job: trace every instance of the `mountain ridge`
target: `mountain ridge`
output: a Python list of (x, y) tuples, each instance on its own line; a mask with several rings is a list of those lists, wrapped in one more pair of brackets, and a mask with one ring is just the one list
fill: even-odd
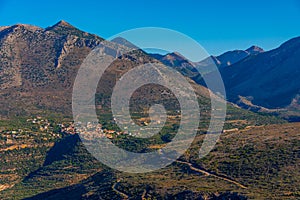
[[(183, 74), (191, 78), (196, 82), (205, 86), (205, 83), (202, 76), (213, 77), (214, 72), (210, 69), (217, 67), (219, 70), (224, 81), (229, 101), (238, 105), (244, 108), (252, 110), (256, 112), (262, 112), (271, 113), (282, 116), (287, 119), (298, 119), (300, 115), (300, 103), (299, 98), (300, 90), (300, 86), (297, 82), (297, 76), (300, 64), (299, 61), (300, 37), (295, 37), (285, 42), (278, 47), (269, 51), (265, 51), (261, 48), (254, 45), (245, 50), (235, 50), (226, 52), (218, 56), (211, 56), (197, 63), (192, 63), (182, 57), (176, 59), (176, 55), (167, 60), (167, 56), (172, 57), (172, 52), (164, 56), (158, 55), (154, 56), (165, 64), (175, 68)], [(199, 74), (195, 67), (201, 72)]]
[[(46, 28), (42, 28), (31, 25), (22, 24), (0, 27), (0, 51), (2, 55), (0, 67), (0, 84), (3, 89), (3, 92), (10, 96), (10, 90), (18, 90), (26, 91), (34, 89), (34, 90), (51, 91), (56, 88), (62, 92), (67, 88), (71, 88), (77, 70), (83, 60), (94, 47), (101, 43), (104, 39), (96, 35), (87, 33), (62, 20), (51, 26)], [(291, 84), (287, 84), (287, 81), (282, 82), (281, 86), (285, 85), (289, 94), (287, 100), (274, 104), (270, 103), (271, 99), (279, 95), (283, 94), (283, 87), (277, 86), (266, 90), (259, 96), (267, 95), (271, 96), (269, 100), (256, 98), (252, 91), (259, 91), (253, 88), (248, 88), (243, 92), (238, 92), (243, 88), (247, 81), (252, 80), (248, 85), (257, 85), (256, 76), (259, 81), (270, 77), (266, 84), (270, 86), (280, 83), (280, 80), (290, 80), (289, 76), (293, 76), (292, 80), (296, 79), (293, 74), (297, 74), (297, 67), (278, 67), (279, 63), (290, 62), (289, 65), (297, 62), (299, 43), (299, 36), (284, 43), (277, 48), (269, 51), (263, 51), (263, 49), (257, 46), (252, 46), (245, 50), (235, 50), (226, 52), (218, 56), (211, 56), (197, 63), (188, 61), (182, 54), (174, 52), (165, 55), (155, 54), (147, 54), (147, 56), (151, 56), (168, 66), (173, 67), (184, 75), (205, 86), (203, 82), (202, 76), (211, 73), (211, 66), (213, 65), (218, 67), (223, 77), (230, 101), (248, 109), (238, 96), (246, 97), (257, 107), (253, 108), (256, 112), (258, 107), (274, 109), (290, 107), (294, 109), (298, 107), (298, 85), (295, 81)], [(137, 48), (135, 45), (124, 39), (118, 38), (119, 42)], [(264, 75), (254, 74), (264, 70)], [(7, 97), (0, 97), (4, 101), (8, 101)], [(269, 67), (275, 62), (277, 67)], [(272, 77), (278, 81), (272, 83)], [(200, 69), (201, 75), (195, 68)], [(49, 102), (42, 104), (46, 106)], [(10, 106), (14, 109), (14, 104)], [(263, 89), (267, 86), (261, 86)], [(251, 98), (255, 98), (253, 102)]]

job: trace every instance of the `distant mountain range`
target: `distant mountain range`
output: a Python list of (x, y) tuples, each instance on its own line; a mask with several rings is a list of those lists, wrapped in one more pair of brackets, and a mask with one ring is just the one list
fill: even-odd
[(171, 53), (163, 56), (154, 54), (153, 56), (158, 59), (166, 65), (174, 67), (183, 74), (188, 76), (198, 83), (204, 85), (203, 77), (196, 71), (196, 67), (206, 78), (213, 77), (212, 65), (217, 66), (220, 72), (224, 82), (227, 94), (228, 101), (232, 102), (239, 105), (244, 108), (250, 109), (255, 111), (268, 112), (279, 114), (284, 117), (291, 120), (298, 120), (299, 112), (300, 82), (297, 80), (300, 75), (300, 37), (296, 37), (286, 42), (276, 49), (269, 51), (264, 51), (261, 47), (253, 46), (245, 50), (239, 50), (229, 51), (217, 56), (211, 56), (197, 63), (191, 62), (178, 53)]
[(220, 69), (228, 94), (229, 100), (235, 102), (239, 100), (239, 96), (247, 97), (253, 104), (273, 109), (285, 108), (297, 104), (299, 105), (300, 83), (298, 79), (300, 76), (300, 37), (289, 40), (276, 49), (270, 51), (257, 54), (258, 55), (249, 56), (227, 68)]
[[(91, 50), (101, 43), (104, 39), (96, 35), (87, 33), (76, 28), (63, 20), (45, 29), (35, 26), (19, 24), (0, 28), (0, 82), (1, 92), (0, 99), (8, 110), (2, 109), (2, 115), (8, 115), (12, 112), (17, 113), (27, 112), (38, 109), (33, 104), (41, 108), (50, 106), (52, 110), (64, 112), (67, 108), (70, 112), (71, 107), (66, 108), (65, 104), (71, 105), (68, 100), (71, 96), (71, 90), (76, 73), (81, 63)], [(203, 75), (208, 77), (213, 74), (212, 65), (217, 66), (222, 76), (227, 93), (228, 101), (251, 110), (277, 113), (287, 118), (298, 119), (300, 84), (298, 80), (300, 63), (300, 37), (288, 41), (276, 49), (269, 51), (264, 51), (261, 47), (253, 46), (245, 50), (228, 51), (218, 56), (211, 56), (199, 62), (191, 62), (179, 53), (175, 52), (164, 55), (156, 54), (148, 54), (142, 51), (145, 63), (153, 58), (167, 65), (173, 67), (196, 82), (205, 86), (203, 79), (196, 69), (200, 70)], [(114, 42), (123, 44), (130, 47), (134, 47), (134, 45), (122, 38), (116, 38)], [(23, 100), (30, 97), (30, 104)], [(23, 109), (15, 109), (17, 105)], [(14, 101), (10, 101), (13, 97)]]
[(246, 50), (235, 50), (226, 52), (218, 56), (210, 56), (210, 57), (199, 62), (191, 62), (187, 60), (184, 56), (177, 52), (171, 53), (164, 55), (156, 54), (152, 54), (152, 56), (156, 58), (165, 64), (169, 66), (178, 67), (186, 67), (187, 65), (200, 66), (204, 68), (210, 68), (209, 64), (208, 59), (212, 59), (217, 67), (221, 68), (232, 65), (233, 64), (251, 55), (256, 55), (265, 51), (261, 48), (256, 46), (252, 46)]
[[(68, 116), (72, 115), (71, 105), (73, 84), (78, 70), (81, 64), (88, 54), (104, 40), (104, 39), (95, 35), (87, 33), (78, 29), (63, 20), (54, 25), (45, 29), (34, 26), (21, 24), (0, 28), (0, 83), (1, 91), (0, 95), (1, 117), (24, 116), (40, 113), (61, 113)], [(109, 96), (115, 83), (122, 75), (135, 66), (140, 64), (147, 63), (152, 61), (159, 62), (142, 51), (138, 51), (130, 55), (119, 57), (116, 52), (116, 59), (101, 80), (98, 88), (105, 96)], [(207, 90), (202, 86), (193, 83), (196, 89), (198, 94), (202, 94), (204, 98), (208, 98)], [(110, 103), (97, 95), (97, 102), (101, 107), (110, 105)], [(116, 38), (112, 43), (121, 43), (127, 47), (131, 45), (121, 38)], [(140, 102), (151, 96), (145, 94), (141, 96)], [(116, 51), (117, 49), (107, 48), (108, 51)]]
[(252, 46), (246, 50), (235, 50), (226, 52), (218, 56), (210, 56), (201, 61), (197, 62), (192, 62), (179, 53), (177, 52), (169, 53), (165, 55), (155, 54), (149, 54), (153, 57), (157, 59), (166, 65), (173, 67), (184, 75), (188, 76), (198, 83), (205, 85), (202, 75), (212, 73), (216, 68), (221, 69), (232, 65), (242, 60), (247, 57), (252, 55), (256, 55), (265, 51), (261, 48), (256, 46)]

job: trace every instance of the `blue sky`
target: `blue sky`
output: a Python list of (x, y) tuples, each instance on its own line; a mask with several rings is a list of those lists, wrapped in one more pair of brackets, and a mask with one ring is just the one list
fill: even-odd
[(252, 45), (257, 45), (262, 47), (267, 50), (277, 47), (283, 42), (293, 37), (300, 36), (300, 0), (272, 1), (260, 1), (256, 0), (248, 1), (233, 0), (221, 1), (210, 0), (210, 1), (191, 0), (179, 1), (175, 0), (169, 1), (158, 0), (144, 1), (141, 0), (137, 1), (119, 1), (115, 0), (111, 1), (61, 1), (52, 0), (47, 3), (40, 1), (32, 1), (0, 0), (0, 25), (10, 25), (18, 23), (33, 24), (38, 26), (45, 27), (52, 25), (62, 19), (85, 31), (97, 34), (102, 37), (107, 38), (118, 33), (129, 29), (143, 27), (162, 27), (172, 29), (183, 33), (191, 37), (197, 41), (211, 54), (216, 55), (228, 50), (237, 49), (245, 49)]

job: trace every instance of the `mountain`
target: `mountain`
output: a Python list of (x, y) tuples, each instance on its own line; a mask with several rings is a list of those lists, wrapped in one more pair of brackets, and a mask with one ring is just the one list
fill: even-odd
[[(1, 118), (9, 118), (13, 116), (29, 116), (34, 114), (45, 115), (52, 113), (56, 113), (71, 117), (72, 113), (72, 104), (71, 106), (73, 84), (78, 70), (81, 64), (88, 54), (104, 40), (100, 37), (80, 30), (64, 21), (60, 21), (54, 25), (44, 29), (39, 27), (20, 24), (2, 28), (0, 34), (0, 52), (2, 56), (0, 58), (0, 85), (1, 89), (0, 100), (1, 109), (0, 114)], [(124, 46), (130, 47), (134, 46), (129, 42), (121, 38), (117, 38), (111, 43), (111, 47), (106, 47), (105, 51), (110, 52), (115, 52), (116, 59), (99, 82), (98, 91), (101, 95), (96, 95), (96, 103), (103, 108), (110, 107), (109, 96), (112, 92), (112, 88), (118, 79), (129, 70), (138, 65), (150, 62), (159, 62), (144, 52), (140, 50), (118, 57), (118, 50), (113, 47), (120, 43)], [(171, 101), (176, 99), (174, 95), (154, 95), (146, 90), (142, 90), (143, 95), (137, 95), (134, 101), (138, 101), (143, 104), (148, 100), (162, 98), (167, 99)], [(209, 109), (209, 93), (207, 89), (189, 80), (202, 100), (208, 102), (203, 106)], [(177, 59), (181, 58), (179, 54), (174, 53), (173, 56)], [(156, 92), (163, 91), (163, 88), (156, 88)], [(171, 103), (168, 105), (173, 106), (178, 104)], [(186, 62), (183, 58), (181, 62)], [(171, 59), (171, 55), (167, 58)]]
[[(70, 63), (76, 61), (74, 59), (82, 60), (91, 48), (92, 48), (99, 44), (103, 39), (99, 37), (79, 30), (65, 22), (62, 21), (53, 26), (45, 29), (28, 25), (16, 25), (7, 27), (0, 32), (0, 40), (1, 62), (0, 66), (1, 70), (0, 78), (1, 80), (1, 88), (11, 88), (15, 86), (25, 87), (30, 84), (33, 87), (43, 87), (52, 86), (55, 84), (65, 87), (67, 83), (66, 77), (62, 78), (63, 73), (67, 70), (61, 69), (62, 63), (66, 67), (73, 67), (79, 64), (77, 63)], [(81, 56), (78, 52), (78, 49), (82, 49)]]
[[(210, 77), (214, 77), (213, 66), (218, 67), (224, 82), (228, 99), (229, 101), (242, 107), (248, 109), (258, 112), (262, 112), (273, 113), (291, 121), (300, 121), (300, 85), (298, 80), (300, 63), (299, 57), (300, 51), (300, 36), (286, 42), (279, 47), (269, 51), (265, 51), (261, 48), (257, 46), (252, 46), (245, 50), (239, 50), (229, 51), (217, 56), (211, 56), (199, 62), (194, 63), (189, 61), (182, 56), (172, 53), (164, 56), (156, 55), (155, 57), (166, 65), (171, 66), (201, 85), (206, 86), (202, 76)], [(195, 68), (199, 69), (201, 76)]]
[(256, 55), (265, 51), (261, 48), (256, 46), (253, 46), (245, 50), (235, 50), (226, 52), (216, 57), (216, 58), (219, 62), (218, 67), (221, 68), (232, 65), (242, 60), (247, 57), (252, 55)]
[(249, 53), (249, 54), (256, 55), (265, 51), (260, 47), (256, 46), (252, 45), (254, 46), (252, 46), (249, 48), (245, 50), (245, 51)]
[[(1, 89), (0, 100), (1, 109), (0, 114), (0, 118), (8, 118), (11, 116), (20, 116), (38, 114), (59, 113), (64, 115), (71, 116), (71, 99), (73, 83), (80, 65), (93, 48), (97, 47), (104, 39), (96, 35), (82, 31), (63, 20), (54, 25), (46, 28), (42, 28), (30, 25), (20, 24), (0, 28), (0, 52), (2, 56), (0, 58), (0, 85)], [(219, 56), (212, 56), (198, 63), (188, 61), (184, 56), (176, 52), (164, 55), (154, 54), (148, 54), (140, 50), (131, 55), (123, 56), (123, 58), (117, 59), (107, 72), (106, 76), (101, 80), (102, 87), (97, 88), (105, 94), (111, 94), (111, 89), (118, 78), (136, 65), (156, 60), (161, 62), (176, 69), (184, 75), (191, 78), (197, 83), (201, 83), (202, 77), (195, 68), (199, 68), (203, 74), (207, 74), (211, 72), (211, 64), (214, 63), (221, 69), (232, 69), (234, 65), (265, 54), (261, 48), (254, 46), (246, 50), (238, 50), (227, 52)], [(209, 99), (209, 94), (206, 88), (196, 85), (190, 80), (202, 98)], [(115, 38), (112, 42), (129, 47), (134, 47), (136, 46), (122, 38)], [(97, 102), (109, 106), (109, 101), (104, 99), (98, 95)], [(139, 98), (139, 101), (143, 101), (153, 95), (144, 93), (143, 98)], [(237, 103), (237, 102), (229, 92), (230, 101)], [(297, 106), (297, 97), (295, 97), (293, 106)], [(225, 80), (229, 88), (228, 91), (231, 92), (231, 85)]]
[[(2, 56), (0, 58), (0, 88), (1, 86), (0, 101), (1, 109), (0, 114), (1, 118), (8, 118), (15, 116), (47, 115), (53, 113), (64, 115), (70, 117), (72, 113), (71, 101), (73, 83), (80, 65), (88, 54), (104, 40), (101, 37), (82, 31), (64, 21), (60, 21), (54, 25), (44, 29), (39, 27), (20, 24), (2, 28), (0, 34), (0, 51)], [(112, 88), (118, 79), (129, 70), (138, 65), (149, 62), (160, 62), (140, 49), (128, 55), (124, 55), (115, 60), (100, 81), (98, 87), (96, 97), (96, 104), (103, 109), (110, 106), (109, 96), (112, 92)], [(147, 90), (140, 90), (132, 100), (138, 106), (138, 102), (144, 105), (148, 105), (147, 100), (167, 99), (169, 102), (176, 101), (175, 95), (162, 95), (163, 88), (154, 88), (155, 91)], [(178, 53), (174, 53), (161, 57), (161, 62), (168, 62), (168, 65), (177, 66), (178, 63), (183, 66), (182, 69), (189, 73), (195, 72), (194, 68), (187, 68), (193, 65)], [(210, 105), (209, 100), (209, 91), (204, 87), (196, 84), (190, 78), (189, 81), (194, 88), (200, 99), (204, 103), (201, 105), (203, 109), (208, 110)], [(122, 38), (116, 38), (113, 42), (124, 46), (133, 47), (134, 45)], [(107, 47), (106, 51), (113, 52), (118, 56), (117, 49)], [(233, 109), (235, 113), (245, 112), (241, 110)], [(174, 107), (178, 103), (169, 103), (169, 106)], [(154, 92), (160, 92), (158, 96)], [(237, 113), (233, 115), (237, 118)]]
[(138, 47), (127, 40), (121, 37), (117, 37), (111, 40), (111, 41), (118, 44), (134, 49), (139, 49)]
[(291, 108), (294, 112), (299, 104), (300, 85), (298, 79), (300, 75), (300, 37), (296, 37), (286, 42), (276, 49), (250, 56), (226, 68), (219, 69), (224, 81), (229, 101), (240, 104), (246, 104), (246, 99), (248, 102), (248, 106), (251, 107), (260, 106), (269, 109), (286, 109)]
[(212, 65), (214, 65), (220, 68), (226, 67), (236, 63), (251, 55), (256, 55), (265, 51), (261, 48), (257, 46), (251, 46), (251, 47), (245, 50), (235, 50), (226, 52), (218, 56), (211, 56), (199, 62), (192, 62), (179, 53), (177, 52), (169, 53), (165, 55), (155, 54), (149, 54), (152, 56), (168, 66), (174, 67), (180, 70), (180, 71), (185, 70), (189, 70), (193, 71), (195, 70), (191, 70), (196, 67), (198, 69), (202, 72), (206, 73), (211, 71)]
[[(99, 44), (103, 39), (95, 35), (84, 32), (63, 21), (61, 21), (54, 25), (54, 26), (43, 29), (38, 27), (27, 25), (16, 25), (7, 27), (0, 32), (0, 39), (1, 49), (5, 56), (1, 59), (12, 59), (22, 61), (17, 67), (24, 67), (23, 61), (30, 62), (32, 68), (39, 66), (41, 68), (53, 66), (59, 68), (61, 64), (69, 53), (76, 51), (76, 48), (86, 47), (88, 48), (92, 48)], [(5, 65), (8, 60), (3, 60), (6, 61), (2, 68), (6, 68), (9, 67)], [(8, 47), (11, 47), (15, 49), (9, 49)], [(33, 62), (32, 56), (35, 58)]]
[(189, 77), (197, 83), (206, 86), (203, 80), (202, 75), (208, 74), (212, 72), (217, 68), (220, 69), (228, 67), (250, 56), (256, 55), (265, 51), (257, 46), (252, 46), (245, 50), (235, 50), (226, 52), (218, 56), (210, 56), (201, 61), (197, 62), (192, 62), (179, 53), (175, 52), (164, 55), (156, 54), (151, 54), (149, 55), (160, 61), (166, 65), (174, 68), (185, 76)]
[[(0, 52), (2, 56), (0, 58), (0, 84), (1, 90), (0, 101), (1, 108), (0, 117), (19, 116), (46, 113), (61, 113), (68, 116), (72, 115), (71, 109), (72, 91), (73, 84), (78, 70), (81, 64), (88, 54), (104, 40), (100, 37), (80, 30), (64, 21), (60, 21), (54, 25), (44, 29), (39, 27), (20, 24), (1, 28), (0, 37)], [(139, 50), (119, 58), (117, 49), (113, 45), (110, 47), (106, 47), (105, 51), (110, 52), (115, 52), (116, 59), (114, 63), (101, 81), (102, 87), (97, 88), (106, 94), (111, 94), (114, 83), (125, 73), (137, 65), (149, 62), (155, 60), (143, 51)], [(130, 48), (130, 43), (120, 38), (117, 38), (109, 44), (121, 44)], [(208, 93), (205, 88), (194, 84), (198, 91), (208, 98)], [(102, 99), (96, 99), (100, 102), (108, 102)]]
[(166, 65), (174, 67), (181, 66), (183, 67), (188, 66), (193, 64), (187, 60), (184, 56), (177, 52), (172, 52), (174, 53), (169, 53), (165, 55), (153, 54), (154, 57)]
[(84, 32), (63, 21), (61, 21), (54, 25), (45, 29), (35, 26), (19, 24), (2, 28), (0, 32), (0, 52), (2, 56), (0, 58), (0, 80), (1, 94), (0, 96), (2, 109), (0, 115), (4, 116), (13, 115), (17, 115), (34, 112), (43, 108), (50, 108), (54, 111), (59, 111), (64, 112), (69, 110), (69, 114), (71, 109), (62, 105), (67, 104), (67, 100), (71, 97), (69, 92), (65, 92), (71, 90), (76, 73), (81, 63), (91, 50), (99, 44), (103, 39), (95, 35)]

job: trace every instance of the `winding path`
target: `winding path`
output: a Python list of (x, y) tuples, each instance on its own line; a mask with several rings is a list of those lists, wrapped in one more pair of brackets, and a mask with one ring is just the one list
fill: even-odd
[(113, 184), (112, 187), (113, 191), (114, 191), (121, 196), (125, 198), (123, 199), (127, 199), (130, 197), (128, 195), (121, 191), (116, 188), (120, 181), (119, 180)]
[(241, 188), (246, 189), (247, 187), (240, 183), (229, 178), (219, 175), (210, 173), (210, 172), (204, 169), (200, 169), (195, 167), (190, 163), (189, 162), (181, 161), (178, 160), (175, 162), (188, 165), (190, 168), (191, 169), (198, 172), (202, 173), (206, 176), (210, 176), (226, 181), (234, 184), (240, 187)]
[[(245, 189), (248, 188), (244, 185), (238, 182), (226, 177), (222, 175), (220, 175), (214, 174), (204, 169), (201, 169), (193, 166), (192, 163), (187, 162), (178, 160), (175, 162), (183, 164), (188, 165), (191, 170), (202, 173), (203, 174), (206, 176), (210, 176), (226, 181), (234, 184), (241, 188)], [(119, 185), (120, 180), (117, 180), (112, 186), (113, 191), (114, 191), (125, 199), (129, 199), (129, 195), (117, 189), (118, 183)], [(142, 195), (142, 198), (143, 200), (147, 192), (145, 189)]]
[(145, 188), (142, 194), (141, 199), (143, 200), (147, 199), (145, 197), (147, 193), (147, 190)]

